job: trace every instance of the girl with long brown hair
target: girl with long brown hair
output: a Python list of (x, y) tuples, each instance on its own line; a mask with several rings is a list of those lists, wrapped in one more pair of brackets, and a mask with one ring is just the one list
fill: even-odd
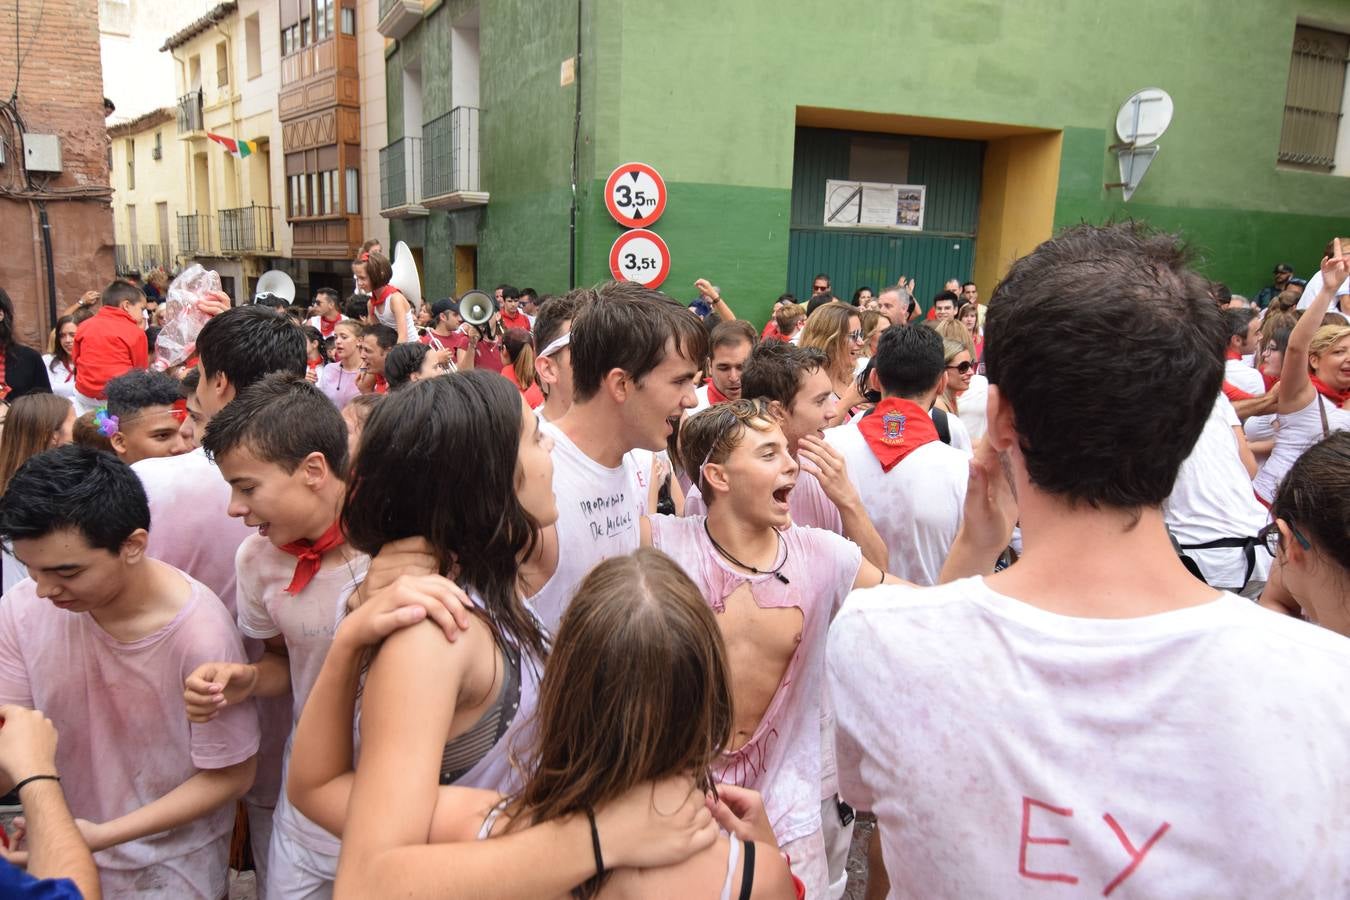
[[(825, 352), (828, 359), (827, 368), (835, 387), (835, 393), (839, 397), (841, 410), (847, 410), (865, 401), (855, 383), (857, 363), (864, 350), (866, 336), (863, 331), (859, 310), (841, 302), (833, 301), (819, 307), (809, 315), (801, 333), (800, 346), (818, 348)], [(836, 424), (848, 421), (848, 415), (841, 415)]]
[(49, 342), (49, 352), (43, 355), (43, 361), (48, 371), (48, 377), (53, 393), (74, 402), (75, 387), (74, 382), (75, 371), (72, 354), (77, 324), (72, 316), (62, 316), (57, 321)]
[(504, 333), (501, 352), (503, 365), (501, 374), (516, 386), (532, 409), (541, 405), (544, 399), (535, 370), (536, 351), (531, 333), (525, 329), (511, 328)]
[[(71, 443), (76, 416), (74, 407), (69, 400), (49, 393), (26, 394), (9, 404), (0, 434), (0, 495), (4, 492), (14, 474), (30, 458), (49, 449)], [(5, 591), (27, 576), (27, 569), (4, 548), (0, 548), (0, 592)]]

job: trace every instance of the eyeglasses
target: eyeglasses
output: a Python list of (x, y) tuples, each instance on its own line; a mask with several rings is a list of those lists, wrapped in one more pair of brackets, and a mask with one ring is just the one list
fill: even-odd
[(955, 365), (949, 365), (945, 367), (950, 370), (956, 370), (959, 374), (964, 375), (968, 373), (973, 367), (973, 363), (969, 361), (965, 361)]
[[(1277, 557), (1280, 539), (1280, 534), (1276, 522), (1271, 522), (1261, 529), (1256, 536), (1258, 541), (1272, 557)], [(1297, 528), (1290, 523), (1286, 523), (1292, 535), (1304, 551), (1311, 551), (1311, 542), (1299, 532)]]
[(865, 336), (863, 330), (854, 330), (847, 333), (848, 338), (853, 341), (860, 342), (864, 340)]

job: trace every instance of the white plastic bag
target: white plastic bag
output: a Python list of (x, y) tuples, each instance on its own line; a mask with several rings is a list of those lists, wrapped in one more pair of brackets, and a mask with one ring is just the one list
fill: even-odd
[(164, 303), (164, 323), (156, 341), (154, 369), (163, 371), (183, 363), (194, 353), (196, 336), (211, 317), (199, 309), (199, 301), (210, 292), (221, 290), (221, 281), (216, 272), (205, 269), (199, 264), (193, 263), (181, 272), (169, 286)]

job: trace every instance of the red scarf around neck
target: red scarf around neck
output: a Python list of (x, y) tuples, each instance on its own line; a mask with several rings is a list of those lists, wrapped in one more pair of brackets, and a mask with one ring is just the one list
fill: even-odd
[(384, 304), (392, 294), (397, 292), (397, 288), (393, 287), (392, 285), (386, 284), (374, 290), (371, 296), (370, 305), (371, 311), (377, 311), (383, 308)]
[(293, 596), (301, 593), (319, 570), (324, 553), (345, 543), (345, 535), (342, 533), (340, 519), (334, 522), (317, 541), (299, 540), (279, 547), (282, 551), (298, 558), (292, 580), (284, 590)]
[(1318, 393), (1330, 400), (1339, 408), (1343, 406), (1350, 398), (1350, 390), (1343, 390), (1339, 391), (1333, 388), (1314, 375), (1309, 374), (1310, 380)]
[(320, 322), (319, 329), (322, 337), (327, 338), (331, 336), (334, 332), (337, 324), (343, 319), (340, 314), (331, 320), (321, 316), (318, 317)]
[(904, 399), (892, 397), (885, 399), (859, 421), (858, 427), (867, 444), (879, 461), (884, 472), (888, 472), (901, 462), (905, 457), (921, 446), (939, 440), (936, 427), (927, 412), (917, 404)]
[(726, 402), (730, 399), (717, 388), (714, 382), (710, 379), (707, 384), (707, 394), (710, 407), (711, 406), (719, 403)]

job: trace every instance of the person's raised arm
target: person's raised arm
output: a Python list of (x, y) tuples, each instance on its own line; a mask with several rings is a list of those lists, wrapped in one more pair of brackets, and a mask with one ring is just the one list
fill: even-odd
[[(99, 900), (101, 893), (97, 868), (68, 808), (59, 782), (48, 777), (28, 781), (18, 792), (25, 816), (29, 874), (38, 879), (71, 879), (86, 900)], [(56, 762), (57, 731), (41, 712), (17, 706), (0, 706), (0, 790), (6, 791), (34, 776), (57, 775)]]
[(1317, 393), (1311, 382), (1308, 369), (1310, 344), (1338, 290), (1350, 273), (1350, 259), (1343, 256), (1339, 237), (1333, 241), (1333, 256), (1323, 258), (1321, 266), (1323, 285), (1310, 306), (1305, 310), (1292, 330), (1284, 354), (1278, 388), (1279, 392), (1278, 413), (1285, 414), (1295, 412), (1306, 406)]
[(718, 292), (707, 279), (700, 278), (696, 280), (695, 287), (708, 302), (718, 318), (724, 321), (730, 321), (736, 318), (734, 313)]

